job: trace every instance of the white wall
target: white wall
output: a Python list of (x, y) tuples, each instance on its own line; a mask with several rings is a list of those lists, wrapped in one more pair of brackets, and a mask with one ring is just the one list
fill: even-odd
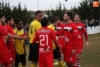
[(93, 27), (95, 26), (92, 27), (87, 27), (87, 33), (89, 34), (93, 34), (100, 33), (100, 25), (98, 26)]

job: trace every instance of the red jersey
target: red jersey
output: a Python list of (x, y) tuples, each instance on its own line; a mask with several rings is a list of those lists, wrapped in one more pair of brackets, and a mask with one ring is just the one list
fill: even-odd
[(45, 27), (42, 28), (38, 30), (37, 31), (34, 38), (33, 43), (36, 43), (34, 42), (39, 41), (39, 53), (44, 52), (46, 50), (53, 50), (52, 46), (52, 42), (53, 40), (55, 44), (56, 42), (56, 36), (53, 30), (49, 28)]
[[(57, 24), (56, 29), (58, 33), (60, 31), (63, 30), (64, 25), (61, 21), (61, 23)], [(62, 33), (62, 35), (63, 35), (63, 34)]]
[(80, 22), (78, 23), (76, 23), (76, 24), (78, 28), (78, 42), (79, 44), (83, 44), (83, 34), (85, 34), (86, 40), (87, 41), (88, 41), (87, 34), (87, 32), (84, 24)]
[(65, 43), (66, 47), (68, 45), (73, 47), (73, 49), (76, 49), (77, 45), (78, 37), (78, 29), (75, 23), (72, 22), (68, 24), (65, 24), (64, 29), (64, 33)]
[[(58, 44), (61, 48), (62, 50), (64, 47), (64, 35), (63, 34), (59, 36), (58, 37)], [(57, 33), (58, 33), (63, 30), (64, 26), (65, 25), (61, 22), (62, 23), (58, 23), (56, 27), (56, 29)]]
[(8, 34), (8, 33), (5, 28), (3, 28), (0, 24), (0, 48), (2, 48), (2, 46), (6, 46), (5, 43), (6, 45), (6, 41), (4, 36)]

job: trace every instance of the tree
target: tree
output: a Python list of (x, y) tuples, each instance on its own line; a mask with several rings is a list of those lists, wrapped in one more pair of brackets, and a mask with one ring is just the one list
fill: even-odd
[(94, 19), (92, 18), (97, 19), (99, 19), (100, 17), (100, 7), (95, 8), (94, 6), (93, 8), (93, 0), (85, 0), (79, 3), (80, 4), (77, 9), (75, 6), (72, 10), (73, 13), (76, 14), (74, 13), (79, 13), (80, 15), (82, 20), (89, 19)]

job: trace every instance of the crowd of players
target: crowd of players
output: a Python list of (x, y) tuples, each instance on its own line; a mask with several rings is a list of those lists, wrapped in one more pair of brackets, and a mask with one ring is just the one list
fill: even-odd
[[(22, 66), (20, 67), (25, 67), (26, 65), (26, 50), (24, 40), (29, 40), (29, 61), (31, 61), (32, 62), (30, 67), (37, 67), (38, 62), (39, 63), (39, 67), (54, 67), (53, 63), (56, 58), (59, 66), (60, 67), (65, 67), (64, 65), (64, 61), (68, 67), (80, 67), (80, 63), (81, 57), (80, 55), (82, 54), (83, 46), (83, 33), (84, 35), (86, 40), (86, 44), (87, 46), (89, 45), (88, 38), (85, 26), (80, 21), (80, 16), (79, 14), (75, 14), (74, 17), (74, 21), (72, 21), (72, 13), (70, 12), (65, 12), (63, 17), (64, 21), (62, 22), (61, 22), (59, 17), (58, 16), (54, 17), (51, 18), (50, 21), (45, 17), (43, 17), (43, 13), (39, 10), (35, 12), (35, 16), (34, 20), (30, 24), (28, 33), (25, 33), (23, 29), (23, 23), (20, 19), (15, 22), (16, 26), (16, 27), (13, 31), (12, 25), (13, 27), (14, 21), (13, 17), (9, 16), (6, 17), (6, 19), (5, 19), (5, 15), (2, 13), (0, 13), (0, 67), (14, 67), (12, 66), (18, 67), (19, 63), (21, 62)], [(64, 58), (64, 60), (63, 62), (61, 58), (63, 54)], [(3, 23), (6, 22), (6, 24)]]

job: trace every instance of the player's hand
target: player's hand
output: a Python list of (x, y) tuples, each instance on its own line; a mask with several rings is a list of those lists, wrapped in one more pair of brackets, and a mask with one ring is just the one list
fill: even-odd
[(27, 40), (31, 39), (27, 36), (23, 36), (23, 39)]
[(76, 54), (76, 50), (74, 48), (72, 51), (72, 54)]
[(89, 46), (89, 42), (87, 40), (86, 42), (86, 46), (88, 47)]

